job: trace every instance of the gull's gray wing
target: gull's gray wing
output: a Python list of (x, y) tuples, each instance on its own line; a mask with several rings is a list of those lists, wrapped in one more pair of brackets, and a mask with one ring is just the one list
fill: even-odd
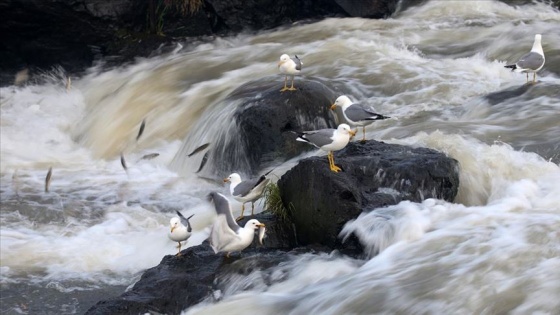
[(521, 57), (519, 61), (516, 64), (517, 67), (523, 69), (536, 70), (540, 68), (543, 64), (545, 59), (544, 58), (541, 54), (535, 52), (531, 52)]
[(336, 129), (322, 129), (314, 131), (305, 131), (300, 134), (299, 138), (306, 142), (308, 142), (320, 148), (325, 145), (327, 145), (333, 142), (333, 137)]
[(232, 211), (228, 199), (223, 195), (219, 193), (215, 192), (211, 192), (209, 195), (209, 199), (213, 200), (218, 218), (221, 214), (224, 216), (230, 229), (236, 234), (240, 228), (240, 227), (236, 222), (232, 214)]
[(238, 196), (243, 197), (247, 195), (256, 187), (266, 179), (264, 175), (258, 178), (255, 178), (244, 181), (243, 181), (236, 186), (233, 191), (233, 196)]
[(390, 118), (385, 116), (378, 114), (368, 109), (363, 105), (358, 103), (354, 103), (347, 108), (344, 112), (348, 119), (356, 122), (360, 121), (373, 120), (380, 120)]
[(210, 244), (214, 251), (216, 253), (220, 252), (223, 248), (233, 241), (239, 239), (239, 236), (233, 231), (231, 229), (226, 215), (219, 214), (211, 228), (209, 240)]
[(187, 230), (188, 232), (192, 232), (192, 228), (190, 224), (189, 219), (193, 217), (195, 215), (193, 214), (187, 218), (186, 218), (178, 211), (175, 212), (178, 214), (178, 215), (182, 224), (187, 227)]
[(301, 70), (302, 68), (302, 64), (303, 64), (297, 55), (293, 55), (296, 57), (294, 58), (289, 58), (295, 63), (296, 67), (296, 70)]

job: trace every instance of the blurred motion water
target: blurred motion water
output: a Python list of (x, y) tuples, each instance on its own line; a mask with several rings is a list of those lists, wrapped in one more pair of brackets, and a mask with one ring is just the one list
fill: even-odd
[[(211, 190), (226, 190), (224, 186), (192, 176), (200, 161), (177, 173), (168, 166), (182, 147), (190, 150), (214, 140), (197, 129), (218, 130), (223, 122), (230, 121), (233, 107), (220, 101), (230, 92), (246, 82), (277, 73), (280, 88), (283, 79), (275, 66), (281, 53), (297, 54), (304, 62), (303, 76), (329, 81), (335, 88), (398, 120), (383, 120), (367, 127), (367, 137), (393, 143), (429, 147), (446, 153), (460, 162), (460, 190), (454, 204), (431, 199), (420, 203), (404, 202), (384, 210), (390, 217), (381, 223), (374, 212), (360, 217), (345, 227), (357, 235), (372, 255), (362, 262), (335, 255), (309, 255), (290, 262), (288, 279), (272, 285), (255, 286), (253, 291), (243, 292), (240, 283), (248, 279), (231, 279), (231, 288), (218, 304), (207, 302), (188, 310), (187, 314), (245, 314), (248, 310), (266, 314), (358, 314), (373, 313), (432, 314), (557, 313), (560, 308), (560, 61), (560, 13), (542, 2), (516, 7), (495, 1), (431, 1), (381, 21), (356, 18), (333, 19), (250, 35), (222, 38), (174, 54), (139, 60), (134, 65), (103, 71), (93, 68), (87, 76), (73, 80), (69, 92), (55, 72), (41, 84), (0, 88), (1, 262), (2, 314), (81, 314), (100, 299), (118, 294), (137, 280), (142, 271), (157, 264), (164, 255), (175, 253), (174, 243), (166, 238), (168, 222), (175, 210), (191, 215), (195, 232), (187, 246), (199, 245), (205, 238), (214, 212), (203, 197)], [(535, 85), (525, 85), (525, 76), (503, 67), (530, 50), (536, 33), (542, 34), (546, 63)], [(54, 169), (49, 193), (44, 193), (44, 179), (50, 166)], [(143, 136), (135, 141), (142, 119), (147, 119)], [(274, 169), (277, 176), (286, 171), (293, 161)], [(129, 165), (126, 173), (119, 162), (122, 152)], [(140, 157), (160, 153), (149, 161)]]

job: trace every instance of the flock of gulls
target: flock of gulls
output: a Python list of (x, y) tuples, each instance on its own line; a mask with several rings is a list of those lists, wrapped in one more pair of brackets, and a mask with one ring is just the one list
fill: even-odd
[[(209, 193), (208, 200), (213, 202), (217, 216), (212, 225), (209, 238), (210, 244), (215, 253), (226, 253), (227, 258), (233, 252), (241, 251), (250, 245), (254, 239), (255, 231), (259, 231), (259, 243), (262, 243), (265, 233), (265, 225), (254, 219), (248, 220), (242, 228), (237, 222), (244, 218), (245, 204), (251, 201), (251, 216), (254, 216), (254, 204), (263, 194), (270, 180), (267, 176), (271, 171), (259, 177), (243, 180), (238, 173), (233, 173), (223, 180), (230, 183), (229, 192), (234, 199), (242, 204), (241, 215), (234, 220), (232, 209), (226, 196), (216, 192)], [(342, 123), (335, 129), (326, 129), (298, 132), (296, 140), (308, 143), (326, 152), (330, 170), (337, 173), (342, 169), (335, 164), (333, 152), (343, 149), (357, 133), (351, 129), (350, 124), (362, 128), (362, 142), (366, 142), (365, 127), (377, 120), (383, 120), (391, 117), (376, 113), (367, 105), (360, 103), (354, 103), (346, 94), (338, 97), (330, 107), (331, 111), (340, 106), (343, 115), (348, 124)], [(520, 58), (516, 63), (504, 66), (516, 72), (526, 73), (529, 84), (529, 73), (533, 73), (532, 84), (536, 83), (536, 73), (544, 67), (545, 59), (540, 34), (536, 34), (531, 51)], [(292, 58), (286, 54), (282, 54), (278, 63), (278, 71), (285, 75), (284, 85), (280, 92), (297, 90), (294, 86), (294, 77), (301, 73), (303, 63), (297, 55)], [(178, 243), (178, 256), (181, 255), (182, 242), (187, 241), (192, 234), (192, 228), (189, 220), (194, 216), (185, 217), (177, 210), (177, 217), (173, 217), (170, 221), (170, 230), (168, 236), (171, 240)], [(45, 192), (48, 192), (52, 176), (52, 166), (45, 177)], [(144, 131), (146, 123), (143, 119), (136, 141), (140, 138)], [(206, 144), (194, 150), (189, 156), (206, 148), (210, 144)], [(160, 154), (155, 153), (144, 156), (140, 159), (151, 159)], [(126, 172), (128, 167), (121, 153), (121, 164)], [(17, 169), (12, 180), (17, 183)], [(291, 86), (287, 87), (288, 77), (291, 77)]]
[[(233, 173), (223, 180), (230, 183), (229, 191), (232, 197), (242, 204), (241, 215), (235, 220), (232, 214), (232, 209), (226, 196), (217, 192), (210, 193), (208, 197), (214, 204), (217, 215), (210, 232), (209, 241), (215, 253), (226, 253), (227, 258), (233, 252), (241, 251), (249, 246), (253, 241), (255, 232), (259, 230), (259, 243), (262, 244), (266, 226), (255, 219), (248, 220), (242, 228), (237, 222), (244, 218), (245, 204), (251, 202), (251, 216), (254, 216), (254, 203), (262, 196), (269, 179), (266, 177), (271, 171), (259, 177), (243, 180), (238, 173)], [(337, 173), (342, 169), (335, 164), (333, 152), (343, 149), (356, 134), (347, 123), (342, 123), (335, 129), (326, 129), (298, 132), (296, 140), (308, 143), (326, 152), (330, 170)], [(334, 110), (339, 106), (345, 119), (350, 124), (362, 128), (362, 142), (366, 141), (365, 127), (377, 120), (383, 120), (391, 117), (376, 113), (365, 104), (355, 103), (345, 94), (337, 98), (329, 109)], [(545, 58), (541, 43), (541, 35), (537, 34), (531, 51), (520, 58), (516, 63), (504, 66), (516, 72), (523, 72), (527, 74), (527, 84), (529, 81), (529, 73), (533, 73), (533, 83), (536, 83), (536, 73), (544, 66)], [(294, 87), (294, 77), (301, 73), (303, 63), (297, 55), (292, 58), (286, 54), (282, 54), (278, 63), (278, 71), (285, 75), (283, 88), (279, 92), (298, 90)], [(177, 212), (179, 216), (171, 219), (170, 224), (171, 230), (169, 236), (172, 240), (178, 242), (179, 253), (176, 255), (180, 255), (181, 243), (189, 238), (192, 230), (189, 221), (190, 217), (186, 218)], [(291, 86), (288, 88), (288, 77), (291, 77)]]

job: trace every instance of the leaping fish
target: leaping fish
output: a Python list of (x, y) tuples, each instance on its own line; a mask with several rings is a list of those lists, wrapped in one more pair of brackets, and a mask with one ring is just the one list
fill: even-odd
[(203, 150), (209, 146), (210, 144), (211, 143), (208, 143), (204, 144), (200, 146), (194, 150), (189, 154), (186, 156), (190, 157), (199, 152)]
[(52, 165), (49, 169), (45, 179), (45, 191), (46, 193), (49, 192), (49, 188), (52, 177)]
[(127, 172), (127, 166), (126, 161), (124, 157), (123, 153), (121, 153), (121, 157), (120, 158), (121, 164), (124, 170)]
[(144, 131), (145, 127), (146, 119), (143, 119), (143, 120), (140, 127), (138, 134), (136, 138), (136, 140), (137, 142), (142, 135)]

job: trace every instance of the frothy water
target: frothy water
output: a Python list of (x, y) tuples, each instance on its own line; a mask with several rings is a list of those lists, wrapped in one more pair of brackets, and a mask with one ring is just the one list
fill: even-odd
[[(346, 225), (343, 233), (356, 233), (370, 257), (356, 261), (340, 255), (303, 255), (269, 271), (276, 279), (270, 284), (258, 283), (258, 275), (231, 279), (219, 302), (205, 301), (187, 314), (246, 313), (248, 309), (265, 314), (432, 313), (553, 313), (560, 308), (560, 166), (560, 56), (559, 12), (542, 3), (513, 7), (495, 1), (431, 1), (420, 7), (413, 7), (387, 20), (334, 19), (256, 34), (219, 39), (169, 55), (139, 60), (133, 65), (106, 71), (92, 69), (84, 78), (74, 79), (68, 92), (57, 72), (41, 83), (0, 89), (1, 262), (2, 312), (19, 313), (65, 312), (82, 313), (98, 300), (115, 295), (137, 280), (142, 271), (157, 264), (164, 255), (176, 253), (175, 244), (167, 239), (168, 223), (176, 210), (191, 215), (195, 231), (187, 246), (202, 243), (214, 214), (204, 197), (211, 190), (227, 191), (225, 186), (193, 176), (178, 176), (171, 160), (205, 143), (214, 143), (222, 126), (215, 122), (228, 120), (235, 105), (224, 103), (222, 98), (245, 82), (276, 74), (276, 62), (281, 53), (297, 54), (304, 62), (304, 75), (327, 81), (339, 91), (373, 106), (378, 112), (398, 118), (376, 122), (367, 129), (367, 137), (393, 143), (434, 148), (460, 161), (460, 192), (453, 203), (430, 199), (420, 203), (404, 202), (360, 216)], [(526, 77), (502, 67), (530, 50), (535, 33), (541, 33), (547, 60), (535, 86), (523, 86)], [(54, 170), (49, 193), (44, 192), (44, 179), (50, 166)], [(278, 177), (298, 160), (292, 160), (275, 168)], [(147, 126), (140, 140), (135, 139), (143, 119)], [(486, 95), (505, 90), (512, 93), (494, 99)], [(129, 167), (126, 172), (119, 163), (122, 152)], [(201, 156), (192, 159), (192, 169), (198, 169)], [(141, 159), (152, 152), (160, 154), (152, 159)], [(199, 129), (215, 130), (210, 137)]]

